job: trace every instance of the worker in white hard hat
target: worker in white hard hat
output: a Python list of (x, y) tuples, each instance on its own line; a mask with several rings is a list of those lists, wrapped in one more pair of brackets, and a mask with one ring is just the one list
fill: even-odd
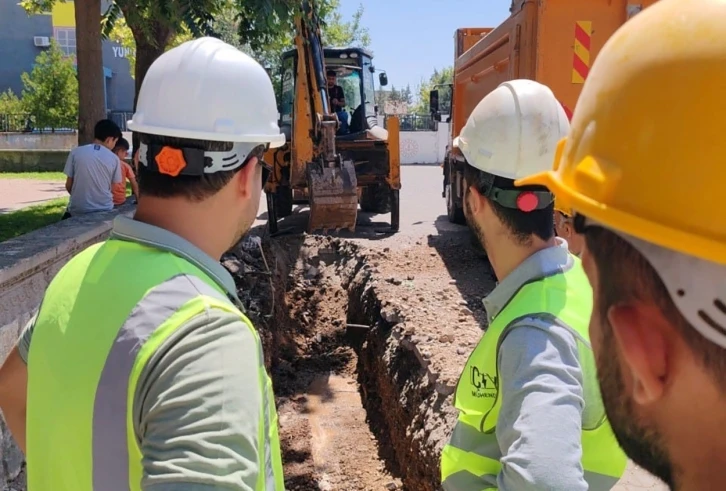
[(573, 217), (572, 211), (563, 207), (555, 198), (554, 205), (554, 213), (555, 229), (557, 236), (567, 241), (569, 251), (576, 256), (580, 257), (584, 244), (584, 237), (576, 232), (574, 228)]
[(598, 389), (594, 358), (587, 331), (592, 305), (592, 293), (579, 259), (568, 252), (567, 242), (554, 236), (552, 195), (545, 186), (514, 187), (515, 179), (550, 168), (558, 142), (568, 131), (569, 124), (563, 109), (549, 88), (531, 80), (515, 80), (501, 84), (476, 106), (454, 144), (466, 158), (464, 202), (467, 220), (486, 250), (499, 284), (484, 300), (489, 326), (467, 361), (454, 395), (454, 404), (459, 412), (458, 421), (441, 457), (442, 485), (445, 491), (518, 490), (606, 490), (613, 487), (624, 471), (626, 459), (612, 434)]
[(553, 170), (521, 180), (524, 185), (539, 184), (549, 186), (562, 204), (574, 210), (574, 227), (585, 236), (583, 264), (596, 294), (590, 329), (604, 403), (614, 431), (623, 449), (635, 462), (664, 481), (671, 489), (685, 491), (726, 490), (726, 216), (723, 198), (725, 177), (726, 132), (724, 81), (726, 77), (726, 3), (722, 0), (660, 0), (623, 25), (602, 48), (583, 88), (568, 136)]
[(265, 491), (284, 489), (275, 404), (258, 334), (245, 314), (232, 277), (220, 264), (220, 257), (243, 236), (255, 219), (265, 178), (261, 155), (266, 148), (285, 144), (277, 124), (277, 107), (272, 83), (263, 67), (250, 57), (218, 39), (204, 38), (184, 43), (157, 58), (144, 79), (130, 129), (140, 134), (138, 208), (134, 218), (117, 217), (108, 240), (88, 248), (69, 261), (50, 283), (38, 314), (25, 330), (0, 371), (0, 405), (15, 438), (27, 452), (28, 486), (30, 490), (177, 490), (224, 489)]

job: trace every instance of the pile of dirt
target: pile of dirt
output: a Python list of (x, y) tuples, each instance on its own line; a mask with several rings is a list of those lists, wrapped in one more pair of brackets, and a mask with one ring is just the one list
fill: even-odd
[[(468, 236), (445, 239), (433, 237), (392, 250), (385, 247), (367, 247), (352, 241), (320, 236), (299, 236), (270, 239), (248, 238), (224, 258), (224, 265), (234, 273), (247, 312), (261, 332), (277, 397), (287, 490), (434, 490), (439, 488), (438, 458), (456, 417), (450, 400), (459, 374), (468, 353), (481, 334), (484, 316), (480, 300), (483, 289), (490, 289), (493, 283), (488, 264), (468, 244)], [(461, 272), (466, 281), (453, 281)]]

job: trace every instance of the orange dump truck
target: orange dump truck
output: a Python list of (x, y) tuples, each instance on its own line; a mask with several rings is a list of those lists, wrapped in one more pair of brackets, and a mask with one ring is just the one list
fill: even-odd
[[(594, 59), (609, 37), (628, 19), (658, 0), (513, 0), (510, 17), (496, 28), (462, 28), (455, 32), (455, 60), (453, 85), (433, 90), (430, 95), (430, 106), (435, 119), (441, 122), (443, 113), (446, 121), (450, 122), (451, 140), (460, 132), (472, 111), (481, 99), (503, 82), (515, 79), (532, 79), (550, 87), (570, 117)], [(449, 145), (444, 164), (444, 185), (443, 196), (446, 200), (449, 220), (455, 223), (465, 223), (463, 211), (463, 173), (464, 157)], [(451, 108), (439, 107), (439, 102), (451, 100)]]

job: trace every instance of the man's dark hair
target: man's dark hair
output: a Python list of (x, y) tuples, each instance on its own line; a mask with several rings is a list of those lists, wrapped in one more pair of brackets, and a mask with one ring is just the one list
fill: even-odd
[[(181, 175), (174, 177), (149, 170), (143, 163), (139, 162), (138, 176), (139, 191), (141, 195), (153, 196), (163, 198), (182, 197), (194, 202), (200, 202), (214, 195), (226, 186), (232, 179), (234, 175), (247, 165), (249, 159), (256, 156), (260, 158), (264, 150), (264, 145), (252, 150), (242, 165), (231, 171), (220, 171), (200, 176), (193, 176)], [(155, 135), (140, 134), (140, 141), (145, 144), (165, 145), (176, 148), (194, 148), (209, 151), (229, 151), (233, 148), (234, 144), (230, 142), (208, 141), (182, 139)]]
[(112, 121), (108, 119), (104, 119), (97, 122), (94, 128), (94, 138), (99, 141), (103, 142), (109, 138), (122, 138), (122, 134), (121, 130), (117, 124)]
[(673, 323), (678, 332), (692, 351), (695, 358), (711, 376), (721, 390), (726, 393), (726, 350), (710, 341), (699, 333), (678, 310), (662, 280), (646, 258), (625, 240), (614, 233), (601, 227), (591, 226), (584, 231), (587, 249), (596, 264), (598, 273), (598, 300), (602, 324), (606, 327), (608, 310), (614, 305), (635, 300), (654, 302), (664, 317)]
[(119, 138), (113, 150), (114, 153), (119, 152), (117, 151), (123, 150), (127, 151), (131, 148), (130, 147), (129, 141), (122, 137), (120, 138)]
[[(517, 209), (507, 208), (492, 200), (488, 199), (495, 214), (509, 230), (512, 234), (515, 241), (520, 245), (530, 245), (533, 235), (545, 241), (551, 239), (554, 235), (554, 207), (553, 203), (542, 209), (525, 212)], [(473, 185), (483, 195), (492, 177), (470, 165), (465, 165), (465, 182), (466, 188), (465, 192), (469, 192), (468, 188)], [(493, 186), (503, 189), (511, 189), (521, 191), (541, 191), (546, 189), (540, 186), (529, 186), (515, 187), (512, 179), (495, 176)]]
[(337, 76), (337, 75), (335, 71), (331, 69), (328, 69), (326, 72), (326, 76)]

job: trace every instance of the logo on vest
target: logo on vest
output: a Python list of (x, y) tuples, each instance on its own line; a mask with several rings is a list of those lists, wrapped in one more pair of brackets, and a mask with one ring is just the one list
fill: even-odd
[(488, 373), (480, 371), (478, 367), (474, 366), (471, 366), (470, 373), (470, 382), (473, 397), (482, 398), (494, 398), (497, 396), (498, 388), (498, 376), (493, 376)]

